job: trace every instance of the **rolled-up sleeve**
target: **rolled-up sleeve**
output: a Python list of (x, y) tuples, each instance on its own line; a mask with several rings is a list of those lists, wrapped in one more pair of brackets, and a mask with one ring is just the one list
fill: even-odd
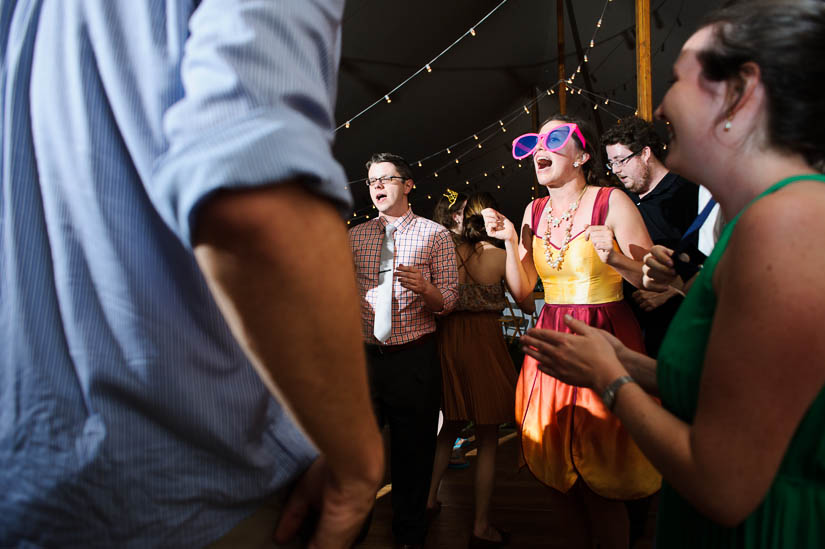
[(204, 0), (189, 20), (189, 33), (180, 68), (183, 95), (164, 114), (163, 128), (168, 147), (155, 164), (148, 190), (159, 214), (186, 245), (191, 246), (198, 205), (211, 194), (220, 189), (255, 187), (290, 180), (300, 180), (315, 192), (336, 202), (344, 210), (351, 201), (342, 167), (334, 160), (331, 150), (334, 134), (334, 104), (340, 48), (340, 23), (344, 0)]
[(436, 232), (434, 239), (432, 257), (432, 282), (441, 292), (443, 300), (443, 309), (435, 314), (440, 315), (446, 315), (455, 309), (458, 298), (458, 277), (455, 245), (447, 230)]

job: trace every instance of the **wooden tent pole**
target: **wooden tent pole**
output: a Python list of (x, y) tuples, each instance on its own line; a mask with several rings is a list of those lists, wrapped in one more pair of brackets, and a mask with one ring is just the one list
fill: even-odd
[(653, 113), (652, 104), (651, 61), (650, 30), (650, 0), (636, 0), (636, 50), (637, 72), (637, 102), (638, 114), (641, 118), (650, 121)]
[(565, 58), (565, 35), (564, 12), (564, 0), (556, 0), (557, 14), (557, 32), (558, 54), (558, 78), (562, 81), (558, 89), (559, 111), (562, 114), (566, 114), (566, 96), (567, 88), (565, 82), (566, 77)]

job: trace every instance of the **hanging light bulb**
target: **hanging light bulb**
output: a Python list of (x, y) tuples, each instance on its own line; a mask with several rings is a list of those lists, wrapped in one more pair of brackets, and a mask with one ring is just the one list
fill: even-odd
[(485, 171), (483, 174), (484, 177), (487, 177), (488, 175), (487, 171), (486, 173)]
[(418, 188), (417, 187), (414, 183), (413, 188), (414, 189)]
[(439, 176), (438, 172), (434, 172), (434, 177), (436, 178), (440, 177)]
[(589, 45), (590, 48), (593, 48), (595, 44), (594, 45), (594, 41), (592, 38)]
[(581, 65), (579, 65), (576, 70), (576, 73), (581, 73)]
[(471, 36), (475, 37), (476, 36), (476, 32), (474, 28), (471, 28), (469, 32), (471, 35)]
[(520, 163), (518, 163), (518, 167), (521, 168), (522, 168), (522, 164)]
[(422, 167), (422, 162), (419, 160), (417, 164), (418, 164), (418, 167)]
[(530, 112), (526, 105), (524, 105), (523, 108), (525, 112), (525, 113), (529, 114)]
[(370, 218), (369, 214), (368, 216), (367, 214), (365, 217), (366, 220), (369, 220)]
[(598, 104), (594, 104), (593, 109), (593, 110), (597, 110), (598, 108)]
[(473, 136), (475, 140), (478, 140), (479, 139), (477, 135), (478, 134), (474, 134)]
[(372, 209), (375, 209), (373, 210), (377, 209), (375, 205), (372, 205)]
[(482, 144), (480, 143), (479, 142), (477, 146), (480, 150), (482, 148)]
[(450, 148), (447, 148), (446, 150), (447, 154), (451, 154), (451, 152)]
[(583, 59), (585, 63), (589, 62), (589, 60), (587, 54), (585, 54)]
[(428, 194), (427, 197), (428, 201), (429, 200), (432, 198), (431, 195)]
[(388, 104), (391, 103), (391, 99), (390, 99), (389, 95), (385, 95), (385, 99)]
[(504, 125), (502, 121), (500, 119), (499, 122), (500, 126), (503, 126)]
[(468, 185), (470, 184), (469, 180), (467, 180), (466, 179), (465, 184)]
[(459, 164), (459, 160), (457, 157), (455, 160), (456, 165), (457, 164)]
[(507, 130), (506, 127), (501, 127), (502, 132), (505, 133), (506, 133)]
[(604, 104), (607, 105), (609, 104), (609, 99), (605, 99)]
[(596, 27), (599, 28), (601, 27), (602, 23), (602, 19), (600, 18), (597, 22)]
[(501, 186), (499, 185), (497, 185), (497, 189), (501, 189)]
[(350, 128), (350, 121), (347, 121), (345, 124), (345, 128), (348, 129)]
[(429, 64), (426, 64), (425, 69), (426, 67), (427, 72), (430, 73), (432, 72), (432, 70)]
[(504, 170), (505, 168), (505, 166), (503, 165), (501, 165), (501, 169)]

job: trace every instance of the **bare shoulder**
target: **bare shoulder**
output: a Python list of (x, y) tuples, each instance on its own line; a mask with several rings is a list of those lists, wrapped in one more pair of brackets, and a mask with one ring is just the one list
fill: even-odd
[(721, 262), (717, 283), (730, 287), (750, 283), (755, 287), (782, 297), (784, 312), (805, 318), (825, 312), (825, 256), (822, 252), (822, 236), (825, 232), (825, 184), (814, 182), (801, 182), (789, 186), (759, 200), (746, 210), (738, 221)]

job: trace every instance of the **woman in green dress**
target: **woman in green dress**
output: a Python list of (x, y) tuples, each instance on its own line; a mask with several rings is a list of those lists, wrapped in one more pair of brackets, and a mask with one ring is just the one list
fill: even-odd
[[(575, 334), (533, 329), (521, 340), (545, 372), (571, 383), (595, 389), (666, 480), (659, 506), (657, 548), (714, 547), (778, 548), (825, 547), (825, 249), (821, 243), (825, 232), (825, 133), (825, 2), (818, 0), (750, 0), (717, 11), (685, 44), (674, 67), (674, 82), (656, 112), (672, 132), (667, 167), (710, 189), (730, 222), (689, 291), (668, 332), (657, 361), (630, 350), (608, 334), (571, 319), (567, 321)], [(679, 254), (656, 245), (645, 259), (645, 286), (661, 290), (674, 282)], [(661, 407), (650, 395), (661, 397)]]

